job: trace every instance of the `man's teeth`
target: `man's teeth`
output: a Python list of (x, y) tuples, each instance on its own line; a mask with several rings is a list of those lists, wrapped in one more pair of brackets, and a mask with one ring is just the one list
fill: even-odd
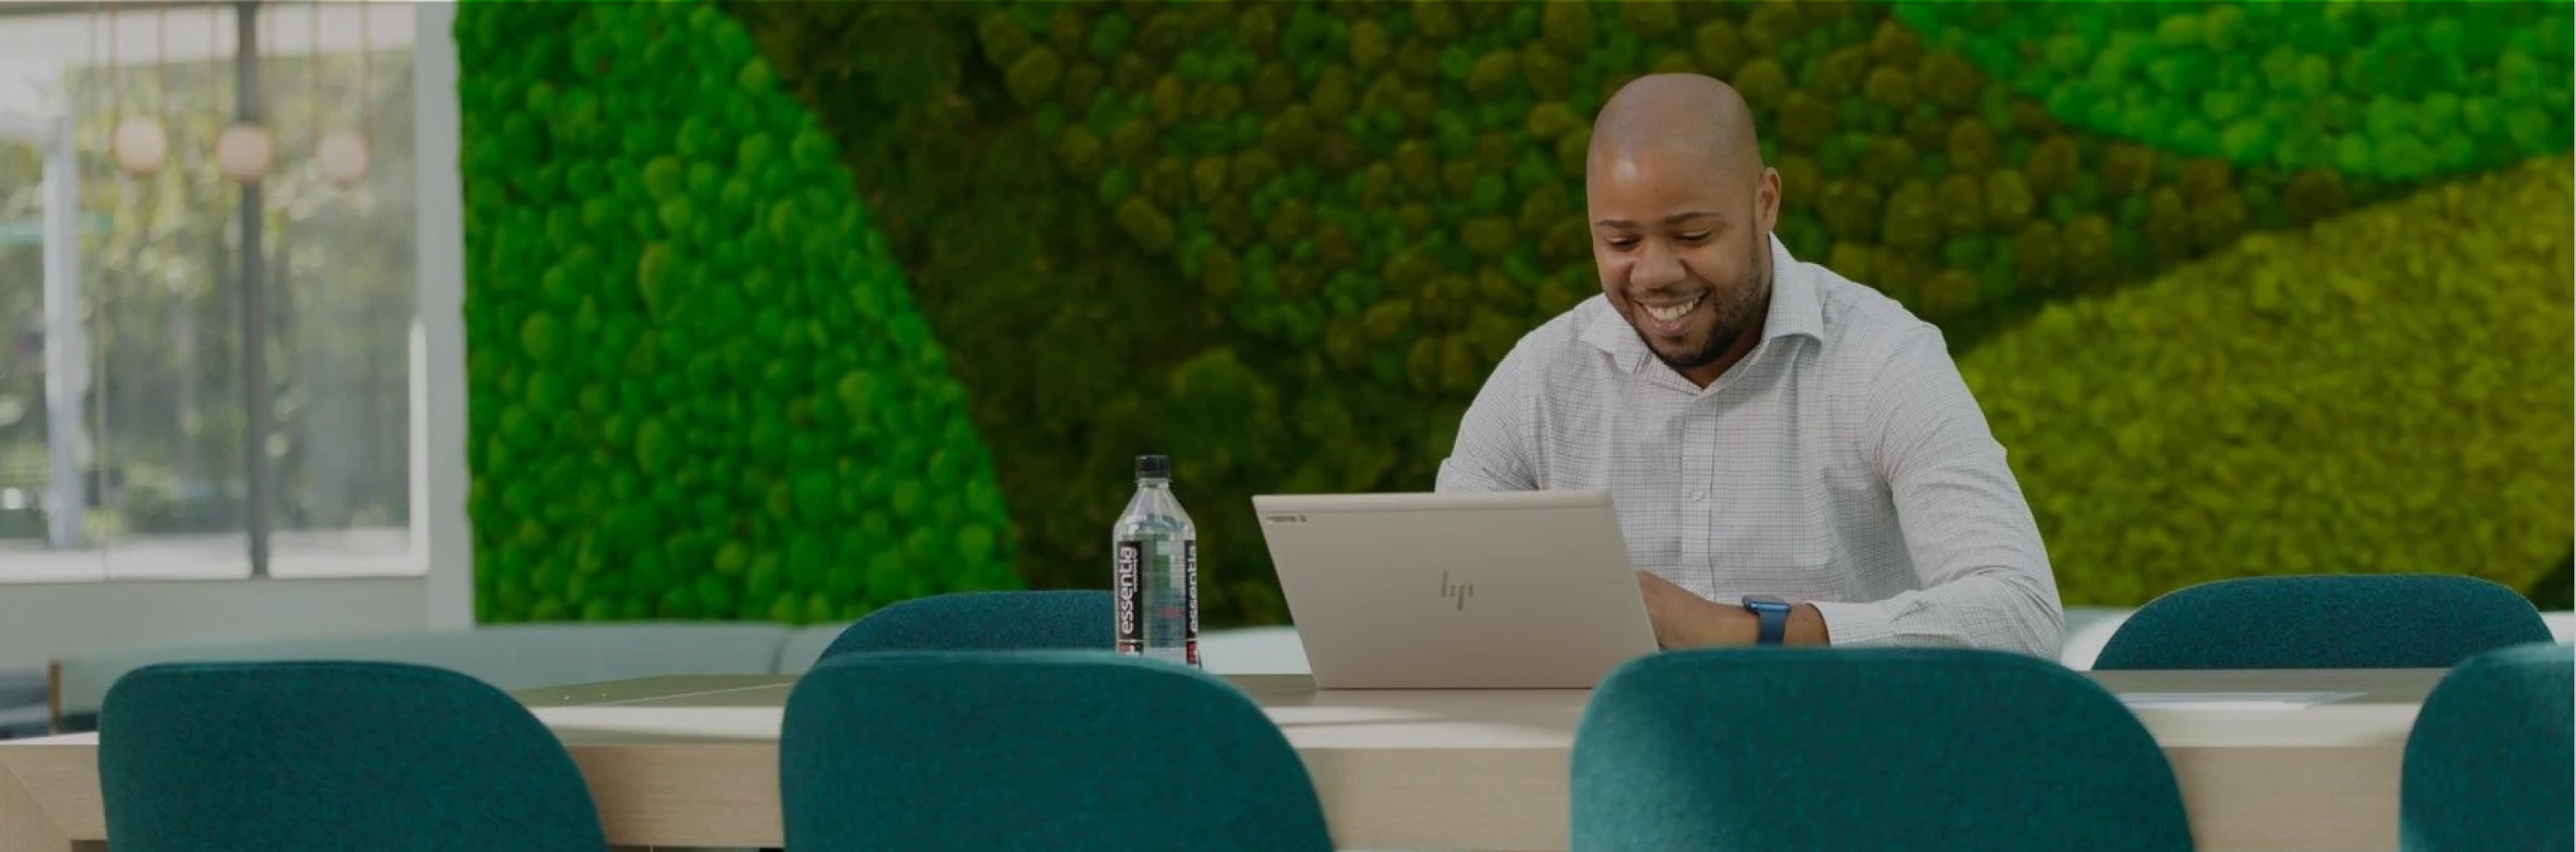
[(1687, 314), (1699, 304), (1700, 298), (1695, 298), (1687, 302), (1667, 307), (1659, 307), (1647, 306), (1648, 314), (1659, 321), (1666, 322), (1675, 321)]

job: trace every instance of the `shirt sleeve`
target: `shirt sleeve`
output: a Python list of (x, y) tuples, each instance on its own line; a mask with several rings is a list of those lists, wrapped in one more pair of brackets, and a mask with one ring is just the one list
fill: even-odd
[(1451, 451), (1438, 468), (1435, 492), (1453, 493), (1538, 490), (1538, 482), (1528, 461), (1530, 436), (1523, 427), (1524, 401), (1533, 376), (1527, 359), (1516, 352), (1502, 360), (1480, 390), (1461, 420)]
[(1881, 601), (1860, 603), (1816, 602), (1833, 644), (1852, 646), (1891, 645), (1973, 647), (2020, 652), (2056, 659), (2062, 639), (2062, 604), (2036, 523), (1997, 440), (1934, 327), (1913, 329), (1875, 373), (1864, 401), (1860, 450), (1888, 488), (1921, 587)]

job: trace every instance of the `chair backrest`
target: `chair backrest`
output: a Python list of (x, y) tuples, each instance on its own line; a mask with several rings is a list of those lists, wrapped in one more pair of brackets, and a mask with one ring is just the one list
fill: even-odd
[(1016, 590), (949, 593), (901, 601), (870, 613), (846, 629), (822, 654), (822, 661), (857, 652), (925, 650), (977, 650), (1114, 649), (1114, 626), (1111, 593), (1101, 590)]
[(118, 851), (367, 849), (388, 852), (464, 849), (598, 852), (607, 846), (584, 780), (560, 742), (520, 704), (495, 688), (454, 672), (402, 663), (295, 661), (156, 664), (135, 670), (113, 685), (100, 712), (98, 762), (108, 834)]
[(787, 703), (779, 746), (786, 848), (820, 850), (901, 849), (919, 852), (1042, 848), (1061, 852), (1224, 849), (1228, 850), (1333, 850), (1312, 780), (1279, 729), (1243, 693), (1210, 675), (1164, 661), (1076, 651), (872, 652), (827, 659), (799, 680)]
[(2137, 852), (2193, 848), (2178, 786), (2159, 746), (2120, 701), (2086, 677), (2053, 661), (1995, 651), (1904, 648), (1828, 649), (1736, 648), (1670, 652), (1638, 659), (1613, 672), (1595, 692), (1580, 722), (1571, 758), (1571, 848), (1580, 852), (1689, 849), (2066, 850)]
[(2570, 764), (2576, 764), (2576, 676), (2576, 647), (2535, 643), (2482, 653), (2465, 660), (2446, 674), (2423, 703), (2405, 747), (2401, 799), (2401, 848), (2407, 852), (2465, 852), (2469, 850), (2568, 850), (2576, 845), (2576, 781), (2571, 781)]
[(2467, 575), (2319, 575), (2240, 578), (2191, 586), (2157, 597), (2128, 618), (2107, 642), (2091, 667), (2096, 670), (2179, 669), (2258, 669), (2447, 668), (2474, 654), (2511, 645), (2552, 640), (2548, 627), (2532, 604), (2507, 587)]

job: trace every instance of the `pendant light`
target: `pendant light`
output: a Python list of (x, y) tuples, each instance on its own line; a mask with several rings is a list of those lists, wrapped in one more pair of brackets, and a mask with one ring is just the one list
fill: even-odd
[[(170, 145), (166, 129), (158, 114), (121, 115), (111, 134), (110, 142), (111, 152), (119, 168), (129, 176), (139, 178), (153, 176), (166, 162)], [(121, 114), (122, 74), (116, 58), (119, 35), (116, 27), (114, 6), (111, 2), (108, 13), (108, 67), (112, 114)], [(158, 12), (160, 19), (156, 24), (156, 76), (160, 66), (166, 62), (166, 0)], [(166, 101), (166, 92), (159, 97)]]
[[(359, 19), (361, 74), (357, 93), (360, 115), (359, 128), (339, 128), (318, 137), (315, 150), (316, 166), (324, 178), (335, 185), (345, 188), (363, 183), (369, 174), (368, 118), (372, 108), (372, 86), (371, 77), (372, 43), (369, 30), (373, 7), (362, 3), (356, 7)], [(318, 10), (314, 27), (314, 54), (320, 53)], [(319, 124), (320, 101), (317, 75), (315, 103), (316, 128)]]
[[(255, 122), (236, 120), (223, 129), (218, 138), (215, 151), (217, 169), (224, 177), (246, 185), (260, 182), (268, 173), (275, 160), (274, 139), (267, 127)], [(256, 16), (269, 0), (259, 0), (250, 13)], [(267, 18), (273, 26), (274, 16)], [(254, 63), (256, 59), (256, 49), (254, 45)]]

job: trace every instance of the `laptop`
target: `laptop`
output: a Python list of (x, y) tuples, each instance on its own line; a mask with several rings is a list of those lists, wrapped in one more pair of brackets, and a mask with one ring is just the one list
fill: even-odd
[(1318, 689), (1590, 689), (1623, 663), (1658, 651), (1644, 603), (1607, 490), (1439, 494), (1264, 495), (1253, 498), (1255, 511)]

